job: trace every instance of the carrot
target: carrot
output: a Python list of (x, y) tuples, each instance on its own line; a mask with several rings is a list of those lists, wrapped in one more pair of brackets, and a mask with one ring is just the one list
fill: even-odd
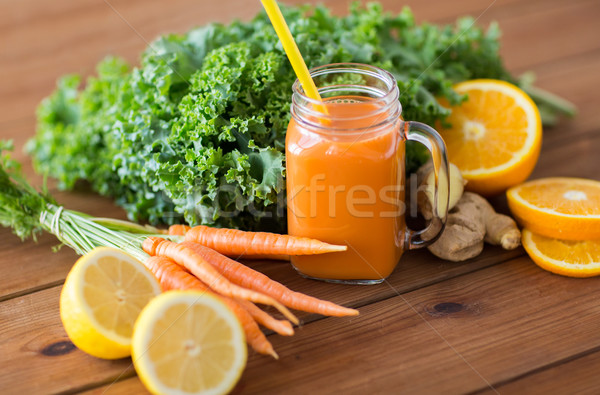
[(184, 236), (191, 228), (191, 227), (186, 225), (180, 224), (174, 224), (176, 225), (171, 225), (168, 230), (168, 235), (180, 236)]
[[(154, 256), (145, 264), (152, 272), (159, 281), (164, 292), (165, 291), (175, 289), (198, 289), (215, 295), (224, 300), (229, 304), (235, 304), (247, 311), (251, 317), (257, 322), (281, 335), (290, 336), (295, 333), (289, 321), (275, 319), (270, 315), (259, 308), (251, 302), (243, 299), (233, 299), (226, 297), (214, 292), (206, 285), (183, 267), (177, 264), (169, 258)], [(243, 323), (242, 317), (238, 317)], [(166, 271), (170, 272), (167, 274), (163, 273)]]
[[(234, 257), (236, 259), (244, 259), (271, 260), (290, 261), (290, 256), (283, 254), (249, 254), (245, 253), (240, 255), (239, 254)], [(167, 233), (168, 235), (177, 236), (184, 236), (192, 227), (186, 225), (180, 224), (176, 224), (170, 226)]]
[(147, 237), (142, 244), (142, 246), (145, 252), (152, 256), (156, 255), (170, 258), (177, 263), (184, 267), (215, 291), (225, 296), (235, 298), (235, 297), (273, 306), (281, 312), (287, 319), (296, 324), (300, 321), (284, 306), (274, 299), (257, 291), (246, 289), (231, 283), (216, 270), (213, 266), (192, 250), (181, 244), (176, 243), (157, 237)]
[(277, 359), (279, 358), (272, 346), (258, 326), (256, 322), (249, 312), (239, 303), (230, 298), (219, 295), (213, 292), (203, 283), (169, 258), (155, 256), (148, 259), (143, 263), (152, 272), (159, 281), (161, 288), (165, 291), (176, 289), (182, 290), (187, 289), (192, 289), (202, 291), (217, 297), (221, 300), (229, 307), (239, 320), (245, 332), (247, 341), (254, 350), (262, 354), (270, 355)]
[[(153, 265), (159, 267), (156, 270), (162, 270), (158, 264), (159, 263), (173, 272), (169, 277), (161, 276), (157, 273), (154, 268), (147, 265), (159, 280), (164, 290), (175, 289), (187, 289), (191, 288), (200, 289), (213, 293), (205, 284), (191, 274), (184, 268), (178, 265), (169, 258), (159, 257), (150, 257), (158, 260), (157, 262), (151, 261)], [(294, 330), (289, 321), (275, 319), (269, 314), (259, 308), (251, 302), (243, 299), (236, 298), (234, 303), (236, 302), (249, 313), (254, 320), (265, 327), (268, 328), (281, 335), (290, 336), (294, 334)], [(223, 296), (219, 295), (222, 299), (227, 299), (232, 300)]]
[(276, 254), (255, 254), (251, 255), (247, 254), (237, 255), (233, 256), (229, 255), (230, 258), (238, 259), (255, 260), (268, 260), (285, 261), (289, 262), (291, 259), (290, 255)]
[(294, 330), (289, 321), (281, 320), (276, 319), (266, 312), (262, 310), (252, 303), (246, 300), (240, 299), (235, 299), (243, 308), (247, 310), (254, 320), (265, 327), (270, 329), (279, 334), (285, 336), (290, 336), (294, 334)]
[(245, 255), (309, 255), (343, 251), (347, 250), (347, 246), (333, 245), (329, 244), (313, 239), (293, 236), (262, 232), (249, 232), (233, 229), (227, 229), (213, 228), (201, 225), (191, 228), (185, 235), (185, 241), (190, 241), (195, 242), (210, 248), (224, 255), (239, 257)]
[(192, 250), (211, 264), (224, 276), (233, 283), (245, 288), (259, 291), (272, 297), (288, 307), (308, 312), (331, 316), (350, 316), (360, 314), (357, 310), (340, 306), (331, 302), (322, 300), (297, 292), (293, 291), (263, 274), (252, 269), (238, 262), (226, 257), (211, 249), (196, 243), (186, 241), (181, 244)]

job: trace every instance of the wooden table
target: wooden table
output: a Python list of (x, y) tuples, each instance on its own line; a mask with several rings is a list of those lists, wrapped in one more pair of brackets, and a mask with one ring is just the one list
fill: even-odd
[[(433, 258), (427, 251), (407, 254), (389, 281), (377, 286), (337, 286), (301, 279), (287, 264), (261, 263), (259, 269), (294, 289), (360, 309), (360, 317), (343, 319), (307, 315), (294, 337), (269, 336), (282, 359), (276, 361), (252, 353), (235, 393), (514, 393), (600, 393), (600, 279), (570, 279), (550, 274), (536, 267), (521, 249), (509, 252), (487, 246), (481, 257), (456, 265)], [(95, 63), (108, 54), (118, 54), (135, 63), (146, 42), (163, 32), (180, 32), (210, 21), (228, 22), (235, 18), (248, 19), (260, 9), (259, 1), (236, 0), (212, 1), (186, 0), (80, 0), (74, 1), (4, 0), (0, 2), (0, 138), (14, 138), (19, 148), (34, 133), (36, 104), (52, 90), (57, 77), (68, 72), (93, 73)], [(504, 32), (502, 52), (509, 70), (517, 73), (532, 69), (537, 75), (539, 86), (572, 100), (579, 108), (578, 117), (545, 130), (542, 154), (533, 176), (576, 176), (600, 179), (600, 2), (596, 0), (414, 0), (402, 2), (386, 0), (385, 8), (397, 12), (403, 3), (411, 6), (419, 21), (448, 22), (465, 13), (476, 16), (482, 26), (496, 19)], [(131, 360), (103, 361), (84, 354), (70, 343), (60, 323), (58, 297), (64, 278), (77, 256), (66, 248), (55, 254), (50, 249), (58, 242), (49, 235), (23, 243), (4, 228), (0, 240), (0, 394), (15, 394), (83, 392), (125, 394), (145, 392), (131, 365)], [(89, 193), (63, 193), (53, 190), (59, 201), (72, 208), (103, 216), (125, 217), (123, 212), (108, 200)], [(347, 0), (325, 1), (338, 13), (345, 13)], [(22, 151), (14, 155), (25, 162), (28, 174), (39, 183)], [(495, 206), (505, 210), (505, 200), (495, 199)]]

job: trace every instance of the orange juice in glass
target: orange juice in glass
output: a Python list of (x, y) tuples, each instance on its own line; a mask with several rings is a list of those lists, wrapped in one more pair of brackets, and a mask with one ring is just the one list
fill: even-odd
[[(348, 245), (348, 251), (318, 255), (292, 257), (292, 265), (302, 276), (333, 282), (360, 284), (374, 284), (382, 282), (394, 269), (404, 251), (425, 246), (436, 238), (443, 229), (447, 214), (433, 207), (434, 216), (426, 229), (416, 232), (408, 229), (405, 223), (405, 142), (410, 139), (423, 143), (431, 152), (437, 179), (447, 174), (447, 160), (443, 141), (432, 128), (417, 122), (402, 121), (397, 83), (391, 74), (377, 67), (359, 64), (333, 64), (312, 69), (311, 74), (324, 101), (318, 102), (306, 96), (299, 82), (294, 83), (291, 109), (292, 117), (287, 130), (286, 147), (286, 166), (288, 229), (290, 235), (314, 238), (333, 244)], [(434, 198), (437, 202), (437, 180)], [(426, 233), (430, 238), (426, 240), (422, 236)]]

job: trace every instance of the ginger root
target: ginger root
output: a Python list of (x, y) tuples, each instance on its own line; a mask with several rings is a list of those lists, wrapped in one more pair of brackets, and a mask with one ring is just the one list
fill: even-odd
[(429, 251), (440, 258), (456, 262), (472, 258), (480, 254), (483, 248), (484, 241), (494, 245), (499, 245), (508, 250), (516, 248), (520, 245), (521, 234), (514, 220), (506, 215), (497, 213), (486, 199), (479, 195), (471, 192), (465, 192), (454, 208), (449, 213), (445, 228), (439, 239), (428, 247)]
[[(480, 195), (470, 192), (463, 192), (465, 182), (458, 168), (454, 164), (449, 164), (450, 188), (450, 195), (447, 200), (449, 209), (445, 229), (437, 240), (428, 247), (429, 251), (440, 258), (456, 262), (472, 258), (480, 254), (483, 249), (485, 242), (495, 245), (499, 245), (508, 250), (516, 248), (521, 244), (521, 234), (514, 220), (506, 215), (496, 213), (490, 203)], [(419, 189), (417, 193), (417, 203), (419, 210), (425, 219), (432, 219), (433, 188), (434, 178), (432, 162), (428, 162), (417, 171), (417, 175), (419, 182)], [(440, 194), (438, 198), (438, 207), (440, 213), (445, 209), (446, 195)], [(448, 181), (442, 176), (439, 181), (441, 189), (445, 189)], [(427, 239), (434, 235), (428, 235), (426, 231), (423, 237)]]
[[(448, 171), (450, 180), (449, 189), (449, 196), (441, 192), (446, 190), (447, 181), (445, 176), (440, 174), (439, 183), (438, 206), (438, 214), (446, 212), (446, 201), (448, 204), (448, 210), (451, 210), (457, 203), (463, 194), (464, 186), (467, 182), (463, 178), (460, 171), (456, 165), (449, 163)], [(435, 178), (432, 161), (430, 160), (418, 169), (417, 173), (417, 177), (419, 184), (419, 188), (417, 194), (417, 205), (425, 219), (429, 220), (432, 216), (432, 203), (434, 198)]]

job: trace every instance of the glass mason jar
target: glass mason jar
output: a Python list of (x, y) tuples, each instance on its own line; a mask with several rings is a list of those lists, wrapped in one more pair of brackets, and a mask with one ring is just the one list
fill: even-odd
[(326, 65), (312, 69), (311, 74), (323, 101), (317, 101), (307, 97), (298, 81), (294, 84), (291, 110), (292, 118), (287, 129), (286, 146), (286, 166), (288, 229), (290, 235), (314, 238), (333, 244), (346, 245), (347, 251), (316, 255), (292, 257), (292, 265), (302, 276), (333, 282), (360, 284), (373, 284), (382, 282), (394, 269), (404, 251), (425, 246), (437, 238), (445, 224), (447, 213), (433, 206), (434, 216), (425, 230), (411, 231), (405, 224), (405, 142), (410, 139), (424, 144), (431, 152), (436, 176), (434, 202), (438, 201), (438, 178), (448, 179), (447, 160), (444, 142), (434, 129), (421, 123), (404, 121), (401, 117), (401, 107), (397, 82), (390, 73), (374, 66), (348, 63)]

